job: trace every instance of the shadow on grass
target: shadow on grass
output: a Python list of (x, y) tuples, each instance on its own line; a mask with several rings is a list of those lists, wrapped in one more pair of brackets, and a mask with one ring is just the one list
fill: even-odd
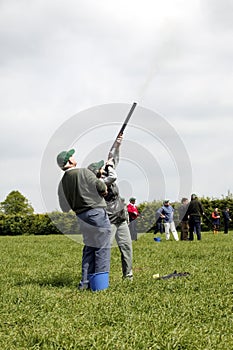
[(77, 279), (75, 279), (71, 276), (69, 276), (61, 274), (59, 275), (57, 274), (53, 276), (44, 277), (46, 276), (39, 278), (40, 277), (35, 278), (31, 278), (29, 277), (23, 280), (17, 282), (14, 284), (18, 286), (33, 285), (38, 285), (41, 287), (49, 287), (47, 286), (54, 287), (69, 287), (73, 286), (77, 284)]

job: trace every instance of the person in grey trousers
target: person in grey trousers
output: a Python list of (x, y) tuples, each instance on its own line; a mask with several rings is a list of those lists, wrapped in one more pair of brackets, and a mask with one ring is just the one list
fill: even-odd
[[(107, 205), (106, 209), (111, 225), (112, 234), (111, 241), (112, 244), (115, 238), (119, 248), (121, 254), (122, 270), (123, 279), (133, 280), (132, 261), (133, 255), (132, 242), (130, 233), (128, 225), (128, 221), (127, 212), (125, 208), (125, 204), (124, 200), (120, 196), (119, 189), (116, 183), (117, 177), (116, 171), (115, 169), (119, 161), (119, 148), (118, 146), (113, 154), (113, 158), (109, 159), (105, 165), (103, 160), (89, 165), (88, 169), (94, 172), (97, 177), (101, 179), (107, 186), (107, 194), (104, 198)], [(119, 137), (117, 140), (119, 147), (123, 137)]]

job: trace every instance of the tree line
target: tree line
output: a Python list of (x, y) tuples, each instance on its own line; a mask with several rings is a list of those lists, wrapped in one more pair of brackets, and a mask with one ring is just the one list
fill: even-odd
[[(38, 235), (61, 234), (79, 234), (79, 228), (76, 216), (73, 212), (65, 213), (58, 211), (42, 214), (35, 214), (33, 208), (26, 197), (25, 197), (18, 191), (12, 191), (0, 205), (0, 235)], [(209, 198), (199, 198), (203, 206), (205, 214), (202, 221), (202, 231), (208, 231), (212, 229), (211, 224), (211, 214), (216, 207), (219, 208), (220, 213), (227, 207), (229, 208), (233, 219), (233, 199), (230, 194), (226, 197), (221, 199)], [(153, 232), (153, 228), (155, 224), (155, 214), (158, 209), (162, 205), (162, 201), (156, 201), (139, 203), (138, 208), (141, 214), (137, 220), (138, 230), (140, 232)], [(174, 211), (174, 220), (179, 230), (179, 221), (178, 210), (180, 203), (176, 202), (172, 204)], [(233, 229), (233, 222), (231, 222), (230, 229)]]

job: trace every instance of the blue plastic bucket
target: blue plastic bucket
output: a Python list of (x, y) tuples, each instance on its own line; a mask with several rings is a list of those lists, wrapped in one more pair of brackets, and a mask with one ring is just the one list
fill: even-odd
[(109, 284), (109, 272), (100, 272), (98, 273), (90, 274), (89, 277), (89, 281), (91, 290), (94, 291), (104, 290), (104, 289), (108, 288)]
[(161, 242), (161, 238), (159, 237), (154, 237), (154, 241), (159, 242)]

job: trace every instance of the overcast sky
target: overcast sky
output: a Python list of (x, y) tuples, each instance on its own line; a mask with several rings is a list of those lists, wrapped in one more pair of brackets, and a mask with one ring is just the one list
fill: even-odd
[[(233, 165), (232, 159), (233, 103), (232, 95), (233, 85), (233, 2), (229, 0), (166, 0), (160, 1), (150, 0), (86, 1), (74, 0), (0, 0), (0, 83), (1, 147), (0, 202), (13, 190), (18, 190), (28, 198), (36, 212), (43, 212), (54, 209), (45, 203), (42, 197), (45, 190), (41, 184), (41, 168), (45, 153), (52, 140), (55, 154), (65, 147), (64, 140), (54, 145), (57, 131), (71, 125), (74, 117), (77, 128), (77, 138), (73, 133), (66, 147), (75, 146), (78, 150), (80, 165), (85, 166), (96, 157), (105, 156), (102, 149), (105, 142), (107, 148), (119, 127), (113, 123), (123, 121), (134, 100), (139, 103), (137, 109), (132, 117), (122, 145), (123, 165), (119, 165), (118, 179), (124, 196), (136, 195), (138, 202), (165, 197), (178, 201), (182, 192), (178, 188), (181, 177), (180, 168), (187, 170), (179, 158), (189, 159), (192, 171), (188, 170), (187, 176), (191, 179), (191, 190), (199, 195), (221, 198), (228, 190), (233, 191), (232, 181)], [(152, 174), (141, 160), (152, 157), (154, 180), (158, 185), (153, 194), (147, 183), (153, 182)], [(96, 111), (100, 111), (99, 126), (106, 122), (104, 115), (110, 107), (111, 112), (106, 130), (96, 127)], [(129, 158), (131, 153), (124, 154), (127, 145), (130, 150), (135, 148), (139, 155), (137, 163)], [(167, 126), (169, 134), (161, 136), (159, 115)], [(80, 130), (84, 133), (87, 124), (86, 137), (80, 138)], [(170, 143), (170, 138), (175, 140), (175, 146)], [(57, 167), (54, 161), (50, 167)], [(49, 171), (42, 169), (42, 175)], [(58, 176), (63, 175), (56, 169)], [(160, 138), (155, 143), (154, 137)], [(86, 109), (92, 112), (85, 114)]]

